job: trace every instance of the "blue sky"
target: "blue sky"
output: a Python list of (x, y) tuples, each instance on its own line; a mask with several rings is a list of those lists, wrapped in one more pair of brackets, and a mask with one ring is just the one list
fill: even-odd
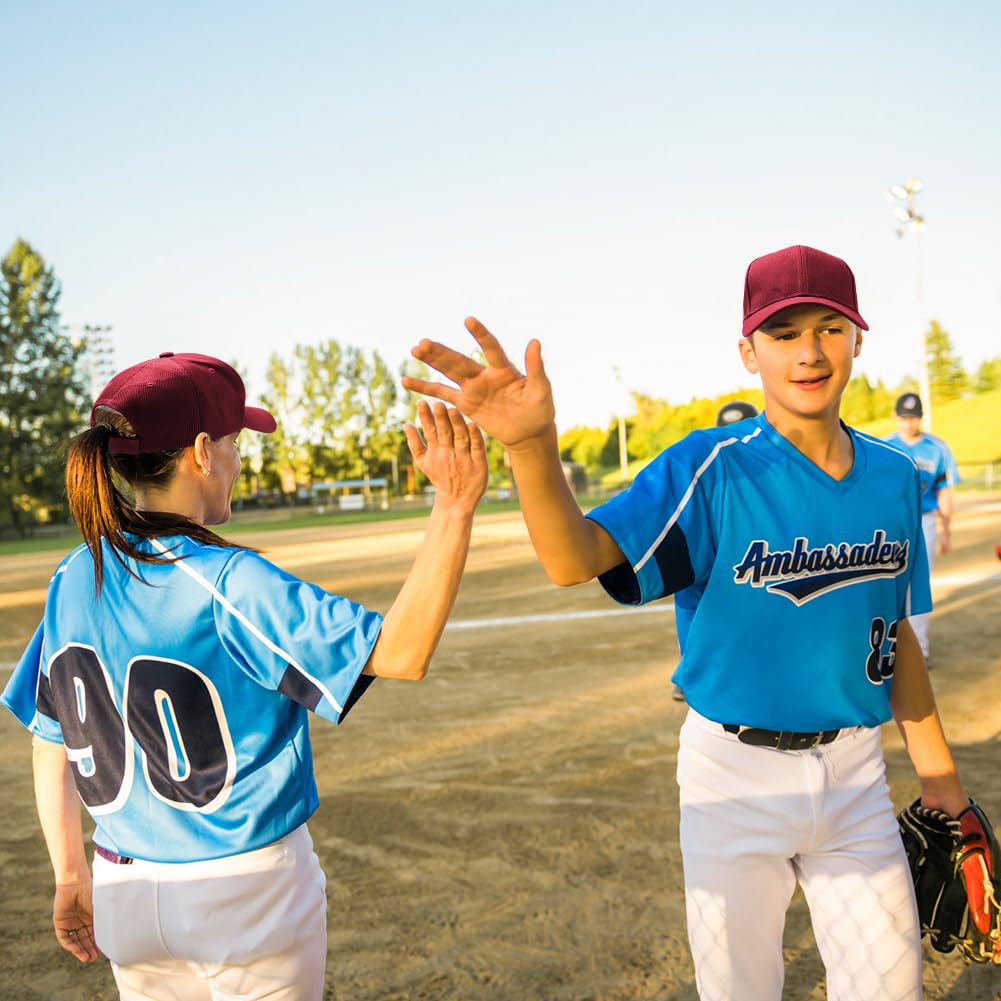
[(27, 238), (58, 270), (65, 322), (111, 324), (118, 368), (165, 350), (197, 350), (242, 362), (258, 392), (269, 352), (328, 337), (378, 350), (395, 367), (423, 335), (466, 345), (462, 316), (475, 312), (519, 357), (529, 337), (539, 336), (555, 388), (559, 424), (604, 423), (616, 406), (615, 365), (625, 387), (679, 401), (749, 383), (737, 357), (743, 273), (750, 258), (797, 242), (845, 256), (856, 272), (862, 312), (871, 326), (857, 370), (893, 382), (915, 369), (919, 325), (912, 240), (897, 238), (886, 189), (914, 174), (925, 182), (917, 205), (929, 222), (920, 249), (926, 316), (943, 322), (968, 368), (1001, 353), (1001, 68), (1001, 5), (994, 3), (714, 3), (462, 2), (75, 4), (43, 2), (6, 8), (0, 79), (6, 99), (0, 135), (0, 245)]

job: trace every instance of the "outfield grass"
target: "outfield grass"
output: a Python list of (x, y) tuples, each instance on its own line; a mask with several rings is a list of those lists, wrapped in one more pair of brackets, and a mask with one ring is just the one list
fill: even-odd
[[(394, 509), (320, 513), (308, 508), (284, 510), (276, 509), (266, 513), (256, 511), (236, 512), (230, 522), (218, 529), (223, 536), (233, 536), (256, 531), (275, 531), (395, 520), (426, 517), (430, 511), (429, 505)], [(43, 537), (0, 542), (0, 556), (24, 554), (47, 551), (69, 550), (82, 540), (74, 527), (67, 525), (64, 531)], [(479, 509), (485, 512), (503, 512), (517, 510), (519, 506), (517, 500), (483, 501)]]
[[(1001, 461), (1001, 389), (936, 406), (933, 412), (933, 433), (947, 442), (957, 462), (962, 465), (983, 465)], [(881, 420), (858, 426), (859, 431), (883, 438), (897, 429), (897, 417), (889, 417)]]

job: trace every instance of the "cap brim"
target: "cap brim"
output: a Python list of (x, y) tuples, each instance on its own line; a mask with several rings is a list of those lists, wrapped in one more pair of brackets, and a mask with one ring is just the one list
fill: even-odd
[(811, 304), (828, 306), (840, 314), (845, 316), (864, 330), (869, 330), (868, 325), (857, 311), (830, 299), (808, 296), (799, 296), (780, 300), (756, 311), (747, 316), (744, 320), (742, 328), (742, 335), (748, 336), (763, 325), (769, 319), (777, 313), (789, 307), (804, 304)]
[(265, 433), (271, 433), (275, 431), (277, 426), (275, 418), (267, 411), (262, 408), (252, 407), (247, 406), (245, 409), (243, 425), (246, 428), (255, 431)]

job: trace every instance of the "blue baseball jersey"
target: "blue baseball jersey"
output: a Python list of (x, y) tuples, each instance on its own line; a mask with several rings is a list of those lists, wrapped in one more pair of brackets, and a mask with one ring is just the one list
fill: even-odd
[(64, 744), (79, 793), (96, 824), (94, 842), (122, 855), (163, 862), (186, 862), (245, 852), (275, 841), (303, 823), (318, 806), (306, 710), (340, 723), (373, 678), (361, 674), (381, 628), (382, 616), (292, 576), (251, 551), (202, 544), (185, 536), (136, 543), (180, 558), (166, 566), (126, 562), (147, 584), (131, 578), (104, 544), (104, 585), (95, 597), (92, 556), (83, 545), (61, 562), (50, 583), (44, 616), (2, 695), (2, 701), (37, 737)]
[(919, 470), (922, 494), (921, 498), (922, 512), (936, 511), (938, 504), (938, 494), (941, 489), (952, 486), (960, 481), (958, 469), (949, 447), (942, 439), (922, 431), (920, 439), (913, 444), (905, 441), (897, 431), (883, 439), (909, 456), (913, 461)]
[(889, 445), (848, 428), (855, 456), (849, 475), (835, 481), (773, 429), (764, 414), (724, 427), (695, 431), (657, 457), (638, 476), (630, 488), (588, 514), (616, 540), (628, 560), (599, 578), (610, 595), (622, 603), (642, 604), (679, 591), (683, 599), (679, 627), (683, 655), (673, 678), (696, 711), (713, 721), (779, 730), (810, 731), (883, 723), (888, 718), (898, 622), (931, 608), (927, 560), (921, 528), (919, 482), (913, 463)]

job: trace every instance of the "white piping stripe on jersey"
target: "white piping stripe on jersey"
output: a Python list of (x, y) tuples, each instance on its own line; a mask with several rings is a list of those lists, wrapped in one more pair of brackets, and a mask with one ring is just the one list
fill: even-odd
[(670, 611), (674, 609), (674, 601), (662, 601), (655, 605), (565, 612), (479, 619), (456, 620), (446, 624), (445, 631), (458, 631), (501, 626), (508, 626), (549, 622), (560, 622), (576, 619), (590, 619), (624, 615), (632, 615)]
[(677, 507), (661, 532), (643, 556), (633, 568), (633, 572), (637, 574), (653, 554), (673, 526), (691, 498), (698, 481), (703, 473), (715, 460), (722, 448), (737, 443), (746, 443), (761, 433), (760, 425), (752, 433), (741, 438), (730, 438), (720, 442), (715, 446), (701, 466), (697, 470), (690, 484)]
[(859, 431), (852, 429), (857, 436), (868, 443), (878, 445), (886, 449), (891, 451), (907, 460), (912, 466), (916, 465), (910, 455), (893, 446), (892, 444)]
[[(286, 660), (289, 665), (299, 672), (319, 689), (323, 696), (340, 714), (344, 711), (342, 707), (323, 683), (307, 671), (290, 655), (274, 643), (206, 579), (188, 565), (184, 559), (174, 559), (170, 565), (183, 571), (205, 589), (228, 611), (235, 617), (270, 650)], [(170, 555), (170, 551), (155, 538), (150, 538), (152, 545), (164, 555)]]
[(65, 572), (71, 563), (83, 552), (88, 550), (89, 548), (86, 544), (82, 544), (64, 561), (62, 565), (57, 568), (53, 575), (53, 581), (56, 575)]

